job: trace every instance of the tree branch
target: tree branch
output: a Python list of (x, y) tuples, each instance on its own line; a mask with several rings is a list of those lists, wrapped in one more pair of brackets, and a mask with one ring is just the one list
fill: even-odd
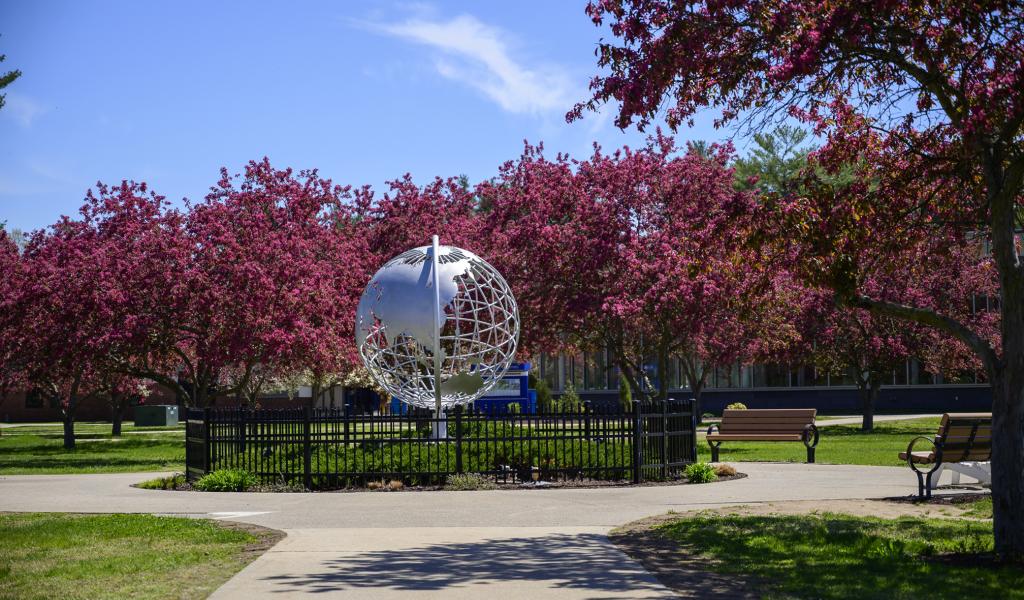
[(1001, 361), (993, 347), (985, 340), (959, 321), (937, 313), (929, 309), (925, 309), (892, 302), (876, 300), (863, 296), (855, 296), (844, 301), (847, 305), (868, 310), (876, 314), (896, 317), (934, 327), (951, 335), (961, 340), (979, 356), (990, 373), (994, 373), (1001, 365)]

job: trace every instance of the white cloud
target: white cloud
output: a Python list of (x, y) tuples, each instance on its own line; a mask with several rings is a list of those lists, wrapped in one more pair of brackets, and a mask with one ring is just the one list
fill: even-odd
[(6, 95), (4, 108), (0, 109), (0, 114), (6, 113), (14, 118), (23, 126), (27, 128), (31, 126), (36, 117), (46, 112), (46, 109), (29, 98), (18, 94), (9, 92)]
[(476, 88), (508, 112), (520, 114), (540, 114), (555, 111), (564, 112), (571, 108), (573, 101), (571, 80), (565, 70), (551, 65), (526, 66), (512, 56), (512, 50), (508, 44), (509, 34), (498, 28), (490, 26), (469, 15), (462, 15), (447, 21), (416, 18), (399, 23), (371, 25), (373, 29), (414, 42), (429, 46), (440, 52), (434, 63), (437, 72), (443, 77)]

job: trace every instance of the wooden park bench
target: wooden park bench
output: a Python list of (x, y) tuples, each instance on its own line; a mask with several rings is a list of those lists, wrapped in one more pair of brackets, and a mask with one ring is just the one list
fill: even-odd
[(719, 462), (719, 447), (723, 441), (754, 441), (803, 442), (807, 451), (807, 463), (815, 463), (815, 449), (819, 439), (818, 431), (815, 425), (816, 409), (726, 409), (719, 424), (714, 424), (708, 429), (707, 438), (712, 454), (712, 462)]
[[(961, 473), (973, 478), (982, 484), (991, 484), (991, 477), (992, 413), (948, 413), (943, 416), (934, 439), (921, 435), (910, 442), (906, 451), (899, 454), (900, 459), (905, 460), (917, 476), (919, 485), (919, 497), (931, 497), (931, 491), (937, 486), (943, 470), (947, 469), (953, 472), (953, 483), (958, 484)], [(927, 451), (914, 451), (915, 443), (926, 440), (933, 447)], [(929, 471), (920, 470), (917, 465), (932, 465)]]

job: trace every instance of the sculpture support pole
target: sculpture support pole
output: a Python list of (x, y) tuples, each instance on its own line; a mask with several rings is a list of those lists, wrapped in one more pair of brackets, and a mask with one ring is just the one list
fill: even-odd
[(432, 283), (434, 291), (433, 299), (434, 333), (434, 350), (433, 354), (434, 368), (434, 390), (437, 425), (434, 436), (439, 439), (443, 437), (447, 437), (446, 424), (442, 424), (442, 396), (441, 387), (442, 365), (441, 329), (442, 325), (439, 284), (439, 237), (435, 234), (432, 238)]

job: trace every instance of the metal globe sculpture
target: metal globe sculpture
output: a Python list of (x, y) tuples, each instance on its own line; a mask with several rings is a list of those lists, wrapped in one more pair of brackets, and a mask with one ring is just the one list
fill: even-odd
[(362, 296), (357, 310), (356, 341), (363, 363), (379, 385), (395, 398), (414, 406), (442, 410), (451, 406), (469, 403), (484, 395), (504, 376), (515, 354), (519, 331), (518, 309), (508, 284), (496, 269), (480, 257), (464, 249), (440, 245), (435, 235), (432, 246), (414, 248), (391, 259), (373, 276)]

